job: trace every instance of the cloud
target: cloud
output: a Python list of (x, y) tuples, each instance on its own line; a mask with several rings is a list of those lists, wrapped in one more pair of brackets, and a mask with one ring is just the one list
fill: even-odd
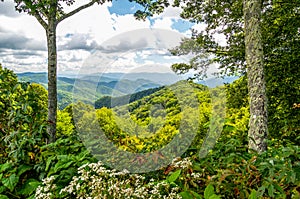
[[(105, 67), (119, 58), (131, 52), (136, 53), (146, 49), (140, 54), (130, 58), (125, 56), (123, 66), (120, 61), (120, 71), (125, 65), (125, 61), (130, 65), (138, 66), (143, 64), (166, 60), (158, 57), (168, 56), (166, 52), (162, 53), (155, 57), (157, 50), (168, 49), (176, 46), (182, 36), (175, 36), (179, 31), (177, 30), (180, 8), (167, 8), (164, 13), (153, 18), (152, 22), (148, 19), (145, 21), (139, 21), (134, 18), (133, 13), (140, 8), (138, 5), (127, 1), (118, 0), (100, 5), (96, 5), (84, 10), (65, 20), (58, 25), (57, 32), (58, 60), (58, 71), (70, 72), (78, 69), (83, 65), (90, 62), (91, 66), (100, 66)], [(14, 10), (14, 4), (12, 0), (6, 0), (7, 3), (0, 2), (0, 62), (7, 65), (18, 71), (39, 71), (46, 70), (47, 66), (46, 35), (45, 31), (35, 18), (26, 14), (20, 14)], [(83, 0), (78, 0), (71, 6), (66, 6), (66, 12), (70, 12), (73, 7), (86, 2)], [(99, 51), (98, 58), (89, 58), (95, 55), (93, 51)], [(156, 28), (170, 31), (169, 33), (156, 31)], [(114, 70), (119, 70), (116, 66)]]
[(46, 46), (45, 43), (34, 39), (29, 38), (20, 34), (14, 32), (10, 32), (8, 31), (4, 32), (2, 28), (2, 31), (0, 31), (0, 48), (4, 49), (21, 50), (35, 50), (42, 51), (46, 50)]
[(156, 29), (138, 29), (140, 30), (129, 31), (114, 37), (101, 45), (101, 48), (95, 50), (88, 58), (84, 60), (80, 73), (90, 73), (113, 72), (131, 72), (137, 70), (141, 70), (141, 68), (147, 69), (149, 65), (154, 66), (150, 69), (160, 71), (160, 67), (165, 66), (169, 68), (174, 61), (178, 59), (172, 59), (170, 58), (166, 59), (164, 58), (171, 55), (167, 50), (179, 44), (183, 35), (175, 31)]
[(80, 34), (68, 34), (64, 37), (58, 37), (62, 40), (66, 39), (64, 40), (66, 41), (59, 42), (62, 43), (58, 45), (58, 49), (59, 51), (68, 50), (83, 50), (90, 51), (96, 48), (97, 48), (98, 45), (96, 41), (88, 34), (84, 34), (78, 33)]
[(43, 56), (43, 54), (36, 51), (30, 51), (24, 50), (26, 51), (19, 51), (15, 52), (12, 54), (14, 58), (19, 60), (20, 59), (28, 59), (30, 57), (38, 57)]
[(3, 15), (1, 16), (12, 17), (17, 17), (22, 16), (15, 10), (14, 6), (15, 6), (13, 1), (3, 1), (5, 2), (0, 2), (0, 16)]
[(140, 38), (139, 40), (135, 41), (133, 41), (126, 37), (122, 38), (121, 38), (117, 44), (113, 44), (113, 40), (112, 42), (107, 42), (106, 41), (107, 45), (105, 44), (97, 49), (105, 53), (127, 52), (125, 51), (127, 51), (139, 49), (147, 47), (147, 40), (144, 38)]

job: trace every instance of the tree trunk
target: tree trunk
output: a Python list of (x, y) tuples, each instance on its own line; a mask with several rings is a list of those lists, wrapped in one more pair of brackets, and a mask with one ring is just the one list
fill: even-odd
[(56, 38), (56, 20), (54, 19), (49, 21), (48, 27), (46, 31), (47, 36), (48, 58), (48, 123), (49, 123), (47, 131), (49, 135), (49, 142), (51, 143), (55, 141), (56, 137), (56, 129), (57, 107), (57, 59)]
[(260, 24), (262, 8), (262, 4), (261, 0), (244, 0), (244, 19), (245, 41), (245, 48), (247, 67), (248, 85), (250, 100), (250, 116), (248, 137), (249, 141), (249, 149), (255, 151), (259, 153), (263, 152), (267, 150), (267, 146), (266, 141), (268, 133), (267, 120), (267, 102), (265, 80), (264, 73), (262, 40), (261, 35)]

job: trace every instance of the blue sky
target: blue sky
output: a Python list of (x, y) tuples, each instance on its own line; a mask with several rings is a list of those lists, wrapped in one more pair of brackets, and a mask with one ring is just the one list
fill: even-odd
[[(135, 11), (142, 8), (138, 4), (124, 0), (115, 0), (103, 5), (96, 5), (84, 10), (60, 23), (57, 29), (58, 65), (58, 73), (76, 73), (89, 63), (95, 66), (105, 67), (103, 63), (115, 63), (116, 67), (113, 69), (120, 72), (125, 71), (129, 68), (141, 67), (147, 64), (168, 67), (173, 63), (183, 59), (168, 56), (168, 48), (172, 48), (179, 44), (181, 38), (190, 36), (192, 28), (200, 30), (205, 26), (198, 24), (194, 24), (180, 18), (180, 8), (167, 8), (164, 13), (151, 17), (144, 21), (139, 21), (135, 19), (133, 15)], [(34, 71), (47, 71), (47, 57), (45, 32), (35, 18), (23, 13), (19, 13), (14, 10), (14, 2), (10, 0), (0, 3), (0, 64), (17, 72)], [(77, 0), (72, 7), (65, 7), (67, 12), (87, 2), (87, 0)], [(96, 51), (100, 51), (98, 53), (100, 58), (95, 63), (91, 63)], [(151, 41), (146, 38), (157, 37)], [(148, 30), (163, 30), (159, 32), (151, 31)], [(163, 48), (161, 43), (166, 43)]]
[(109, 12), (112, 14), (114, 13), (119, 15), (134, 14), (137, 10), (141, 10), (144, 8), (138, 4), (134, 2), (130, 2), (126, 0), (116, 0), (112, 2), (112, 6), (108, 8)]

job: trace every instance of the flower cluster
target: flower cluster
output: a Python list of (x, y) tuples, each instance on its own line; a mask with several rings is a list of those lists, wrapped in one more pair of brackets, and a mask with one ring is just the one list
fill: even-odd
[[(105, 168), (101, 161), (94, 163), (84, 165), (79, 168), (78, 171), (79, 176), (74, 176), (68, 186), (67, 186), (60, 190), (60, 195), (64, 195), (64, 198), (75, 198), (82, 199), (80, 198), (107, 199), (113, 198), (122, 199), (128, 198), (137, 199), (150, 198), (176, 199), (182, 198), (178, 193), (180, 192), (180, 188), (170, 184), (165, 181), (146, 181), (144, 176), (137, 174), (130, 174), (127, 170), (120, 171)], [(36, 193), (36, 198), (55, 198), (51, 196), (51, 186), (53, 186), (53, 179), (44, 182), (42, 187), (39, 187)]]
[(188, 157), (183, 159), (178, 158), (174, 159), (171, 164), (174, 168), (183, 169), (187, 169), (191, 167), (192, 166), (192, 162), (190, 158)]
[(42, 184), (44, 186), (40, 186), (36, 189), (35, 198), (36, 199), (52, 199), (53, 197), (52, 192), (55, 188), (56, 190), (56, 185), (53, 183), (55, 179), (54, 176), (50, 176), (50, 177), (43, 179)]

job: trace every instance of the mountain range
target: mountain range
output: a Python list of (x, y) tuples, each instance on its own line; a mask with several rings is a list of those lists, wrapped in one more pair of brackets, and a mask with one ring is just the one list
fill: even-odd
[[(171, 73), (134, 73), (130, 74), (120, 73), (106, 73), (102, 74), (88, 74), (73, 76), (75, 75), (70, 75), (58, 76), (57, 80), (58, 96), (58, 103), (59, 109), (63, 109), (65, 107), (73, 101), (83, 101), (84, 103), (93, 104), (98, 99), (105, 96), (112, 96), (116, 97), (135, 93), (141, 91), (153, 88), (157, 88), (164, 85), (169, 85), (181, 80), (181, 78)], [(17, 74), (20, 81), (27, 82), (32, 82), (37, 83), (43, 85), (47, 90), (47, 73), (43, 72), (37, 73), (29, 72), (24, 73), (19, 73)]]
[[(104, 73), (102, 74), (81, 74), (76, 76), (74, 75), (62, 75), (57, 77), (58, 101), (58, 105), (59, 109), (63, 109), (69, 104), (75, 101), (81, 101), (85, 103), (95, 105), (96, 100), (99, 104), (95, 107), (103, 106), (101, 104), (108, 100), (107, 95), (114, 98), (119, 97), (119, 99), (127, 98), (134, 93), (138, 93), (134, 96), (142, 96), (152, 92), (154, 88), (159, 88), (163, 86), (173, 84), (183, 79), (183, 77), (170, 73)], [(34, 82), (43, 85), (47, 90), (47, 72), (41, 72), (37, 73), (29, 72), (17, 74), (20, 81), (27, 82)], [(213, 78), (204, 81), (200, 81), (197, 83), (213, 87), (220, 85), (224, 83), (229, 83), (235, 80), (238, 77), (227, 77), (221, 80)], [(104, 99), (100, 99), (104, 97)]]

